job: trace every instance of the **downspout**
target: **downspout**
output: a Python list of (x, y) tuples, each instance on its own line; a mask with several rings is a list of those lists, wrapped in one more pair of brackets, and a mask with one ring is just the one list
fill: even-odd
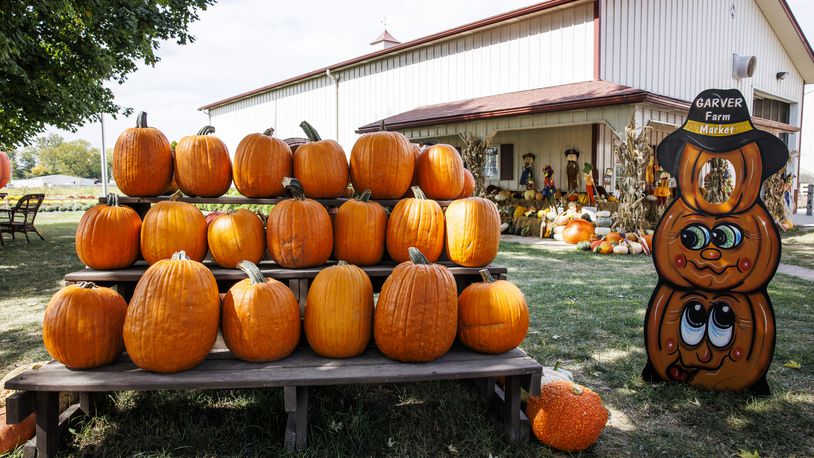
[(326, 76), (334, 82), (335, 90), (335, 138), (338, 143), (339, 141), (339, 81), (341, 75), (337, 74), (336, 75), (332, 74), (329, 68), (326, 71)]

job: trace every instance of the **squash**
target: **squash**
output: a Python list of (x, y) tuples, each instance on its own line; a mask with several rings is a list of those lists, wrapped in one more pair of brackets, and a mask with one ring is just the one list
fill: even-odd
[(286, 178), (283, 185), (292, 198), (283, 200), (273, 207), (267, 219), (266, 238), (269, 255), (280, 266), (286, 268), (300, 268), (318, 266), (324, 264), (330, 256), (333, 249), (333, 230), (330, 216), (324, 206), (313, 200), (305, 197), (302, 186), (297, 179)]
[(175, 177), (179, 189), (189, 196), (218, 197), (226, 193), (232, 184), (232, 170), (229, 153), (225, 144), (218, 137), (214, 136), (215, 129), (211, 126), (205, 126), (195, 135), (183, 137), (176, 146), (174, 155)]
[(444, 144), (435, 144), (424, 150), (416, 161), (416, 170), (418, 186), (422, 189), (427, 197), (440, 200), (455, 199), (461, 192), (464, 186), (463, 163), (460, 155), (454, 147)]
[(571, 372), (561, 368), (558, 360), (553, 367), (543, 367), (543, 373), (541, 379), (541, 386), (551, 383), (562, 381), (569, 382), (573, 382), (573, 375)]
[(298, 147), (293, 155), (293, 175), (300, 183), (305, 195), (311, 198), (336, 198), (344, 195), (349, 179), (348, 162), (344, 150), (335, 140), (322, 140), (317, 131), (307, 122), (303, 121), (300, 125), (310, 141)]
[(596, 212), (596, 216), (599, 217), (609, 217), (611, 216), (611, 212), (607, 210), (600, 210)]
[(628, 254), (630, 253), (629, 248), (626, 244), (620, 244), (613, 247), (613, 254)]
[(11, 163), (9, 157), (5, 152), (0, 151), (0, 189), (7, 185), (10, 180), (12, 171), (11, 167)]
[(500, 216), (495, 203), (477, 196), (453, 201), (447, 208), (445, 216), (446, 226), (446, 241), (445, 245), (448, 258), (454, 263), (468, 267), (479, 267), (486, 266), (494, 260), (498, 253), (500, 238)]
[(641, 243), (629, 241), (628, 243), (630, 254), (641, 254), (644, 250), (643, 251), (643, 246)]
[(566, 225), (562, 233), (564, 242), (571, 244), (575, 244), (582, 241), (588, 241), (594, 232), (594, 225), (586, 220), (580, 219), (575, 219)]
[(608, 413), (599, 396), (588, 388), (566, 381), (557, 381), (542, 385), (540, 396), (531, 396), (528, 401), (526, 411), (534, 434), (540, 442), (552, 448), (566, 452), (578, 452), (586, 449), (595, 443), (607, 423)]
[(340, 260), (337, 265), (326, 268), (319, 272), (310, 285), (305, 308), (303, 321), (306, 338), (312, 350), (319, 355), (330, 358), (346, 358), (356, 356), (365, 351), (371, 338), (373, 317), (373, 293), (372, 284), (367, 274), (360, 268)]
[(372, 193), (366, 189), (357, 199), (350, 200), (342, 204), (337, 211), (334, 220), (334, 257), (356, 265), (373, 265), (381, 261), (384, 253), (387, 228), (387, 212), (379, 203), (368, 201)]
[(120, 134), (114, 146), (112, 171), (114, 179), (120, 191), (127, 195), (140, 197), (161, 195), (170, 186), (173, 179), (173, 157), (170, 143), (161, 131), (147, 126), (147, 114), (143, 111), (138, 114), (135, 128), (128, 128)]
[(603, 240), (595, 240), (590, 243), (590, 248), (592, 252), (597, 252), (597, 248), (602, 244)]
[(597, 227), (610, 227), (612, 224), (612, 219), (608, 217), (600, 217), (598, 216), (595, 223)]
[(207, 226), (205, 218), (198, 208), (191, 204), (178, 201), (182, 194), (178, 191), (170, 201), (162, 201), (152, 206), (145, 215), (141, 229), (140, 246), (142, 255), (148, 264), (153, 264), (162, 259), (169, 259), (176, 251), (183, 251), (192, 259), (200, 262), (205, 258), (207, 251)]
[(458, 335), (462, 343), (469, 348), (482, 353), (503, 353), (517, 347), (525, 338), (529, 324), (529, 310), (525, 297), (518, 287), (506, 280), (494, 280), (488, 270), (483, 269), (479, 271), (484, 282), (471, 284), (464, 289), (459, 298), (458, 311)]
[(527, 189), (529, 190), (524, 191), (523, 196), (525, 200), (530, 200), (528, 201), (534, 200), (536, 195), (536, 191), (532, 189)]
[(444, 214), (439, 204), (426, 198), (421, 188), (413, 187), (414, 198), (401, 199), (392, 210), (387, 226), (386, 245), (387, 251), (391, 258), (398, 262), (404, 262), (410, 259), (409, 252), (409, 247), (415, 247), (424, 254), (430, 262), (435, 262), (440, 256), (444, 248)]
[(76, 253), (82, 263), (91, 268), (101, 270), (123, 269), (130, 266), (138, 259), (139, 253), (140, 234), (142, 222), (140, 217), (132, 208), (118, 205), (118, 195), (110, 194), (107, 199), (107, 204), (97, 204), (84, 213), (76, 229), (75, 244)]
[(595, 227), (594, 232), (596, 236), (602, 237), (607, 236), (611, 231), (610, 227)]
[(514, 209), (513, 216), (515, 218), (519, 218), (517, 217), (523, 216), (528, 209), (523, 206), (519, 205)]
[(413, 177), (416, 159), (412, 145), (402, 133), (382, 131), (363, 134), (358, 138), (352, 149), (350, 157), (350, 179), (354, 188), (359, 191), (370, 189), (373, 199), (396, 199), (401, 197), (410, 187)]
[(266, 279), (256, 265), (249, 261), (242, 261), (237, 265), (248, 277), (233, 285), (223, 298), (222, 334), (226, 345), (235, 357), (250, 362), (268, 362), (281, 359), (291, 354), (298, 345), (301, 333), (300, 312), (299, 305), (294, 295), (288, 286), (274, 279)]
[(212, 222), (219, 217), (228, 213), (221, 211), (211, 211), (205, 216), (205, 220), (207, 225), (207, 229), (208, 229)]
[(43, 340), (46, 350), (57, 361), (72, 369), (88, 369), (103, 366), (116, 361), (123, 351), (122, 331), (127, 311), (127, 303), (116, 291), (87, 282), (83, 282), (77, 285), (69, 285), (61, 289), (52, 297), (47, 306), (42, 324)]
[(233, 168), (233, 178), (235, 186), (242, 195), (253, 198), (271, 198), (281, 196), (285, 190), (281, 183), (283, 178), (293, 175), (293, 154), (288, 144), (277, 138), (273, 137), (274, 129), (270, 128), (261, 133), (249, 134), (240, 141), (235, 152)]
[(213, 259), (219, 266), (229, 269), (235, 269), (241, 261), (245, 260), (258, 264), (263, 258), (265, 251), (265, 233), (262, 221), (257, 215), (246, 209), (240, 209), (234, 212), (219, 216), (208, 226), (207, 238), (210, 251)]
[(476, 183), (473, 174), (467, 169), (463, 169), (464, 179), (464, 184), (461, 191), (455, 199), (461, 199), (474, 196), (475, 191), (476, 187)]
[(35, 435), (36, 423), (37, 418), (36, 413), (32, 413), (21, 422), (13, 425), (6, 423), (6, 410), (5, 405), (0, 405), (0, 455), (12, 452), (18, 447), (24, 444)]
[(590, 241), (582, 240), (584, 241), (579, 241), (576, 245), (576, 249), (579, 251), (590, 251), (591, 249), (591, 243)]
[(199, 262), (190, 259), (184, 252), (174, 253), (171, 259), (160, 260), (146, 270), (138, 282), (128, 308), (124, 324), (123, 338), (127, 352), (134, 364), (145, 370), (164, 373), (172, 373), (190, 369), (203, 361), (216, 341), (220, 311), (220, 299), (217, 282), (209, 269)]

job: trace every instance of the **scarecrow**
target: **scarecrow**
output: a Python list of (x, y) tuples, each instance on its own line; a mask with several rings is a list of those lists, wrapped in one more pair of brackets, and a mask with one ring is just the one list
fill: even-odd
[(534, 175), (534, 162), (536, 158), (535, 154), (528, 152), (522, 156), (523, 160), (523, 168), (521, 172), (520, 181), (519, 180), (520, 185), (527, 187), (529, 182), (532, 182), (533, 187)]
[(574, 149), (569, 149), (565, 151), (565, 155), (568, 162), (566, 166), (567, 186), (567, 192), (573, 192), (578, 191), (578, 176), (579, 170), (577, 162), (576, 162), (580, 154), (578, 150)]
[(595, 187), (594, 180), (592, 174), (593, 169), (590, 163), (585, 162), (584, 165), (583, 171), (586, 188), (586, 192), (588, 196), (589, 202), (591, 206), (594, 206), (596, 202), (595, 193)]
[(655, 189), (653, 193), (657, 198), (659, 206), (665, 205), (669, 200), (672, 195), (671, 190), (669, 186), (670, 182), (670, 174), (667, 172), (662, 170), (660, 174), (658, 184)]
[(550, 165), (546, 165), (543, 170), (543, 174), (544, 178), (543, 184), (544, 186), (541, 193), (546, 200), (552, 200), (557, 192), (554, 179), (554, 173), (553, 169)]

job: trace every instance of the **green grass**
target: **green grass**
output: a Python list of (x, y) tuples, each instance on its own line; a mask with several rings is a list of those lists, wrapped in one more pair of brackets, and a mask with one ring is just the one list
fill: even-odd
[(793, 231), (782, 234), (782, 251), (781, 262), (796, 265), (807, 268), (814, 269), (814, 231), (807, 231), (793, 230)]
[[(812, 284), (779, 273), (768, 289), (776, 308), (778, 333), (777, 350), (768, 376), (773, 395), (757, 398), (740, 394), (709, 393), (677, 385), (644, 383), (638, 375), (646, 360), (642, 340), (642, 318), (656, 279), (649, 257), (600, 256), (576, 252), (554, 252), (512, 244), (503, 244), (497, 262), (509, 266), (509, 275), (527, 295), (533, 321), (523, 347), (542, 364), (551, 365), (558, 360), (574, 372), (577, 380), (599, 392), (611, 412), (611, 419), (599, 442), (584, 455), (611, 456), (734, 456), (741, 450), (758, 450), (762, 456), (814, 456), (814, 324)], [(456, 449), (458, 456), (549, 456), (555, 453), (535, 441), (514, 448), (502, 440), (496, 424), (486, 414), (474, 388), (466, 383), (436, 382), (312, 388), (310, 392), (309, 450), (295, 456), (450, 456)], [(111, 398), (100, 416), (74, 425), (66, 453), (73, 456), (93, 452), (106, 456), (202, 456), (231, 455), (268, 456), (287, 455), (281, 444), (285, 419), (280, 389), (192, 392), (122, 393)], [(40, 319), (44, 307), (63, 273), (78, 268), (71, 239), (76, 217), (72, 220), (42, 220), (48, 242), (16, 243), (0, 252), (0, 371), (46, 357), (40, 342)], [(801, 363), (801, 370), (782, 367), (789, 359)]]

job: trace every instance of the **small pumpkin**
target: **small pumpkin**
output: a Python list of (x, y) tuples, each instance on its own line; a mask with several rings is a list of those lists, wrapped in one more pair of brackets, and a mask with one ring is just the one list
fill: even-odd
[(374, 199), (396, 199), (402, 196), (410, 187), (414, 171), (416, 159), (412, 145), (405, 136), (397, 132), (388, 132), (383, 130), (378, 132), (366, 133), (359, 137), (353, 146), (350, 157), (350, 178), (354, 188), (359, 191), (369, 189)]
[(609, 217), (603, 217), (597, 216), (596, 222), (595, 223), (597, 227), (610, 227), (612, 224), (612, 219)]
[(267, 219), (266, 238), (269, 255), (278, 265), (287, 268), (300, 268), (317, 266), (325, 263), (330, 256), (333, 248), (333, 230), (330, 216), (324, 206), (314, 200), (306, 198), (301, 184), (297, 179), (285, 178), (283, 183), (286, 191), (293, 197), (280, 202), (272, 208)]
[(170, 143), (161, 131), (147, 125), (147, 114), (143, 111), (138, 114), (135, 128), (128, 128), (120, 134), (114, 146), (112, 171), (114, 179), (119, 189), (125, 194), (131, 196), (157, 196), (163, 193), (170, 186), (173, 179), (173, 156)]
[(454, 201), (448, 206), (445, 214), (446, 232), (446, 241), (445, 245), (447, 255), (452, 262), (467, 267), (480, 267), (485, 266), (492, 262), (497, 255), (500, 241), (500, 217), (496, 204), (486, 199), (478, 197), (470, 197)]
[(337, 211), (334, 220), (334, 257), (356, 265), (372, 265), (380, 262), (384, 254), (387, 225), (387, 212), (379, 203), (369, 201), (371, 194), (369, 190), (365, 190), (357, 199), (350, 200), (342, 204)]
[(464, 169), (464, 184), (461, 191), (457, 197), (456, 195), (456, 199), (461, 199), (474, 196), (476, 185), (476, 183), (473, 175), (468, 169)]
[(347, 158), (341, 146), (335, 140), (322, 140), (317, 131), (304, 120), (300, 125), (310, 141), (298, 147), (293, 155), (293, 175), (300, 183), (305, 195), (311, 198), (334, 198), (342, 196), (347, 188), (349, 171)]
[(261, 133), (253, 133), (244, 137), (238, 145), (234, 156), (233, 175), (235, 186), (242, 195), (253, 198), (271, 198), (283, 195), (284, 189), (281, 183), (283, 178), (292, 175), (293, 167), (293, 155), (288, 144), (277, 138), (273, 137), (274, 129), (270, 128)]
[(593, 248), (593, 253), (604, 254), (612, 254), (614, 250), (614, 246), (606, 240), (601, 240), (597, 246)]
[(11, 177), (11, 164), (10, 160), (8, 156), (5, 152), (0, 151), (0, 188), (3, 188), (9, 181)]
[(232, 170), (229, 153), (224, 142), (214, 135), (216, 129), (211, 126), (205, 126), (195, 135), (183, 137), (176, 146), (174, 157), (175, 177), (179, 189), (189, 196), (218, 197), (226, 193), (231, 185), (232, 181)]
[(427, 199), (420, 187), (413, 187), (414, 198), (401, 199), (392, 210), (387, 226), (386, 245), (388, 253), (392, 259), (398, 262), (404, 262), (410, 259), (409, 252), (409, 247), (415, 247), (423, 253), (430, 262), (435, 262), (440, 256), (444, 248), (444, 214), (439, 204), (433, 200)]
[(596, 252), (597, 248), (602, 244), (603, 240), (599, 239), (601, 240), (595, 240), (590, 243), (590, 248), (592, 252)]
[(621, 244), (613, 246), (613, 254), (629, 254), (630, 252), (629, 248), (627, 244), (621, 243)]
[(613, 231), (611, 232), (610, 232), (605, 236), (605, 240), (612, 243), (617, 243), (623, 240), (624, 236), (619, 232)]
[(0, 454), (4, 454), (12, 452), (18, 447), (24, 444), (35, 435), (37, 413), (32, 413), (21, 422), (13, 425), (6, 423), (6, 410), (5, 405), (0, 404)]
[(416, 164), (416, 170), (418, 186), (422, 189), (429, 198), (443, 200), (456, 198), (461, 192), (464, 185), (463, 164), (460, 154), (453, 146), (442, 144), (435, 144), (424, 150), (418, 158)]
[(523, 206), (519, 205), (514, 209), (513, 215), (514, 219), (524, 215), (527, 210), (527, 208)]
[(596, 227), (594, 230), (595, 235), (599, 237), (604, 237), (608, 235), (611, 231), (610, 227)]
[(591, 249), (591, 242), (586, 240), (582, 240), (584, 241), (579, 241), (576, 245), (576, 249), (579, 251), (590, 251)]
[(484, 282), (471, 284), (464, 289), (459, 298), (458, 319), (458, 335), (464, 345), (476, 351), (486, 353), (503, 353), (517, 347), (525, 338), (529, 324), (529, 311), (525, 297), (518, 287), (506, 280), (494, 280), (488, 270), (479, 270)]
[(595, 229), (593, 224), (583, 219), (575, 219), (567, 224), (562, 234), (563, 236), (563, 241), (570, 244), (575, 244), (580, 242), (589, 240)]
[(207, 233), (208, 245), (213, 259), (219, 266), (230, 269), (236, 268), (241, 261), (247, 260), (253, 263), (258, 263), (262, 260), (265, 250), (265, 234), (263, 224), (256, 214), (246, 209), (240, 209), (235, 212), (219, 216), (210, 223)]
[(542, 386), (540, 396), (531, 396), (528, 401), (526, 411), (534, 434), (540, 442), (555, 449), (567, 452), (578, 452), (586, 449), (595, 443), (607, 423), (608, 412), (598, 394), (587, 388), (568, 381), (556, 381)]
[(118, 195), (110, 194), (107, 199), (107, 204), (96, 205), (84, 213), (76, 229), (75, 246), (77, 255), (82, 263), (91, 268), (99, 270), (122, 269), (131, 265), (138, 259), (139, 253), (140, 235), (142, 220), (132, 208), (118, 205)]
[(170, 201), (162, 201), (152, 206), (145, 215), (141, 229), (140, 246), (142, 255), (147, 263), (151, 265), (162, 259), (169, 259), (176, 251), (183, 251), (192, 259), (200, 262), (205, 258), (207, 251), (207, 222), (199, 209), (191, 204), (179, 201), (182, 194), (178, 191)]

